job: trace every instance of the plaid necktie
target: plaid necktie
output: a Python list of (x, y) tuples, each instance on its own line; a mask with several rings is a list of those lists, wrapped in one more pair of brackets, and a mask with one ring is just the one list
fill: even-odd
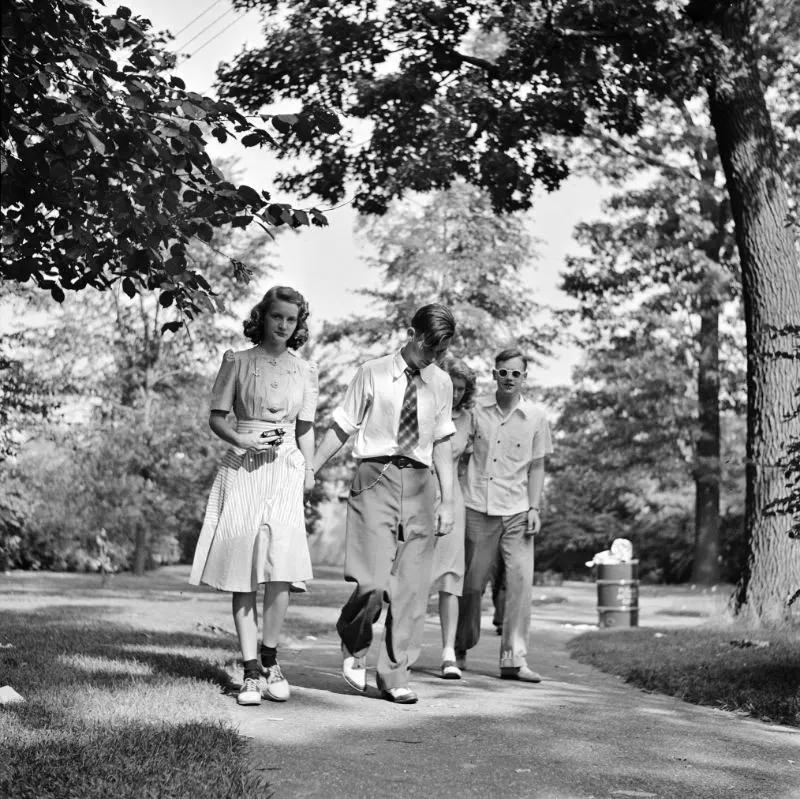
[(397, 439), (400, 451), (406, 453), (411, 452), (418, 442), (417, 395), (417, 387), (414, 378), (419, 374), (418, 370), (407, 368), (404, 370), (407, 380), (407, 384), (404, 395), (400, 416)]

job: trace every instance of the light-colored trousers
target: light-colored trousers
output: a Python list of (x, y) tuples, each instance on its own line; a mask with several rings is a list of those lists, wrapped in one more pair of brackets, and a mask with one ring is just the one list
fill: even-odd
[(388, 606), (377, 666), (377, 673), (386, 688), (408, 687), (408, 668), (420, 654), (433, 557), (435, 488), (433, 476), (429, 468), (399, 468), (393, 464), (383, 465), (374, 461), (359, 461), (348, 502), (345, 551), (345, 580), (358, 584), (342, 609), (336, 628), (345, 647), (352, 655), (365, 655), (372, 640), (372, 625), (379, 617), (385, 602)]
[(503, 614), (500, 659), (500, 667), (516, 667), (526, 665), (527, 646), (531, 612), (533, 569), (533, 536), (526, 535), (528, 513), (524, 512), (508, 516), (491, 516), (467, 507), (465, 531), (465, 572), (463, 594), (459, 601), (459, 616), (456, 637), (456, 651), (467, 651), (478, 643), (481, 630), (481, 601), (499, 553), (505, 566), (506, 586), (505, 604)]

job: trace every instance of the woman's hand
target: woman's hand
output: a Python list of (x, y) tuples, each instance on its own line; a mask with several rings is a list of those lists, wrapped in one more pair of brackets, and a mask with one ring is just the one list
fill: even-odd
[(269, 451), (280, 445), (283, 438), (274, 431), (268, 431), (268, 436), (263, 436), (259, 432), (237, 434), (238, 446), (242, 449), (261, 452)]
[(305, 471), (304, 488), (304, 496), (307, 501), (315, 485), (315, 471), (308, 466)]

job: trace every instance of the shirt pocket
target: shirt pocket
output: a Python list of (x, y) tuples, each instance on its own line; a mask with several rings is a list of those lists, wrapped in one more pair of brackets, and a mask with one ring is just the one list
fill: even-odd
[(485, 463), (489, 452), (489, 438), (482, 431), (477, 430), (473, 438), (472, 445), (472, 451), (473, 459), (479, 463)]
[(529, 442), (512, 441), (507, 442), (504, 448), (504, 453), (509, 460), (515, 463), (523, 462), (530, 459), (530, 446)]

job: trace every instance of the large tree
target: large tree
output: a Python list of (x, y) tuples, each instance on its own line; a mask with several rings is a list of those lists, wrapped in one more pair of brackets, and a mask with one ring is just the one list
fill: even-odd
[(604, 152), (608, 137), (600, 135), (585, 160), (589, 174), (634, 184), (606, 201), (602, 219), (577, 226), (576, 236), (590, 254), (568, 259), (563, 288), (580, 301), (580, 310), (588, 335), (619, 325), (640, 302), (682, 318), (680, 341), (695, 378), (696, 418), (683, 420), (694, 451), (692, 468), (695, 484), (695, 553), (692, 581), (706, 586), (719, 581), (721, 448), (720, 397), (728, 407), (742, 392), (724, 378), (732, 365), (734, 378), (744, 377), (738, 366), (743, 359), (735, 347), (722, 348), (735, 356), (733, 365), (720, 358), (720, 318), (725, 307), (741, 293), (729, 206), (713, 135), (702, 115), (688, 107), (663, 104), (647, 112), (643, 129), (622, 148), (615, 139)]
[[(555, 188), (568, 171), (553, 139), (581, 135), (589, 119), (620, 135), (636, 130), (644, 105), (652, 99), (705, 96), (725, 176), (742, 272), (748, 355), (747, 533), (751, 552), (737, 595), (737, 611), (761, 622), (778, 622), (786, 616), (792, 574), (800, 565), (785, 533), (791, 519), (765, 510), (785, 493), (779, 466), (800, 421), (791, 415), (792, 391), (800, 379), (800, 361), (780, 354), (790, 352), (793, 326), (800, 313), (800, 278), (793, 234), (785, 225), (790, 206), (758, 70), (757, 6), (749, 0), (648, 0), (623, 5), (616, 0), (546, 0), (514, 3), (417, 0), (365, 4), (356, 0), (334, 0), (323, 4), (310, 0), (237, 0), (237, 4), (275, 12), (266, 17), (264, 47), (246, 51), (219, 73), (226, 95), (254, 110), (281, 97), (298, 96), (339, 108), (348, 116), (369, 121), (369, 136), (361, 129), (347, 141), (326, 138), (288, 144), (288, 152), (309, 151), (313, 167), (288, 181), (330, 200), (342, 198), (355, 180), (355, 204), (364, 211), (384, 212), (390, 199), (410, 188), (419, 191), (448, 187), (457, 175), (488, 190), (498, 212), (529, 207), (536, 183)], [(781, 16), (784, 29), (797, 30), (797, 5), (775, 1), (762, 13)]]
[[(215, 288), (188, 255), (189, 246), (196, 241), (211, 242), (218, 228), (256, 223), (268, 228), (327, 223), (317, 209), (299, 210), (271, 199), (269, 193), (227, 181), (205, 151), (209, 134), (222, 142), (237, 136), (245, 146), (276, 145), (273, 133), (294, 131), (311, 138), (320, 128), (331, 132), (339, 127), (337, 118), (318, 107), (307, 107), (299, 114), (247, 118), (230, 103), (190, 91), (173, 72), (175, 58), (163, 49), (163, 42), (149, 32), (150, 24), (121, 5), (114, 14), (101, 16), (94, 4), (80, 0), (10, 0), (2, 10), (3, 108), (0, 126), (3, 224), (2, 276), (20, 282), (30, 281), (62, 302), (65, 293), (89, 286), (103, 290), (118, 282), (127, 295), (159, 289), (162, 305), (176, 307), (178, 314), (164, 325), (175, 330), (184, 318), (215, 307)], [(233, 259), (233, 269), (246, 278), (246, 266)], [(259, 124), (269, 120), (271, 131)]]

